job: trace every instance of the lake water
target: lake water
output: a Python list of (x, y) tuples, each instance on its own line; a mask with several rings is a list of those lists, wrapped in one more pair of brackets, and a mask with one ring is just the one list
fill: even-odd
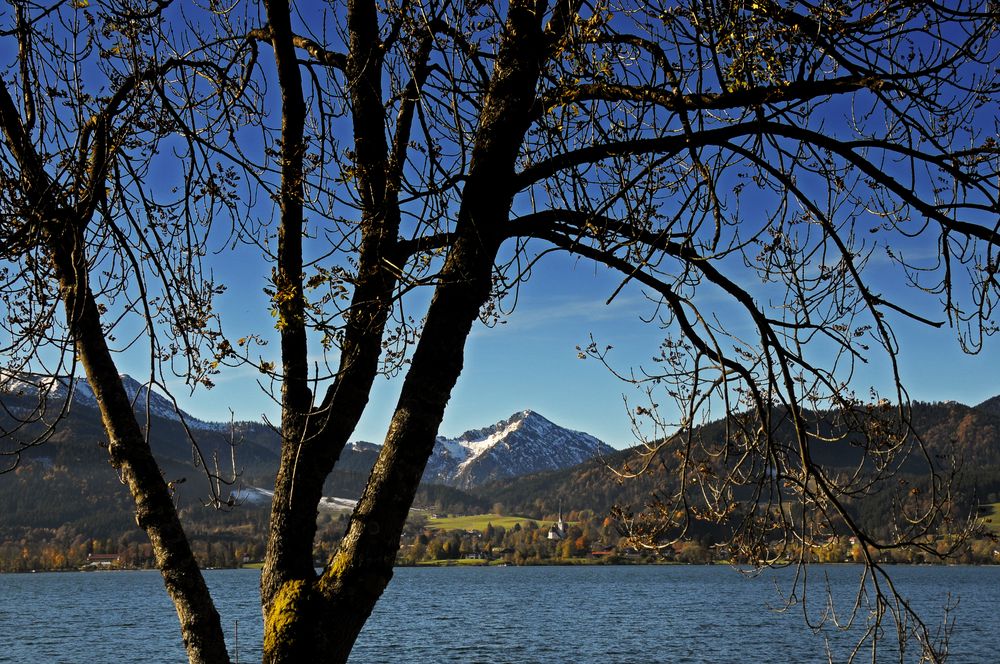
[[(849, 636), (830, 628), (817, 635), (806, 626), (801, 605), (783, 613), (772, 609), (782, 604), (775, 587), (788, 587), (792, 570), (778, 570), (750, 579), (725, 566), (591, 566), (587, 567), (400, 568), (357, 643), (351, 663), (430, 662), (756, 662), (824, 662), (828, 646), (834, 662), (846, 661), (858, 631)], [(0, 575), (0, 663), (186, 662), (175, 615), (156, 571)], [(991, 664), (1000, 661), (996, 638), (1000, 624), (1000, 567), (899, 567), (890, 568), (895, 582), (925, 611), (931, 625), (940, 625), (945, 604), (959, 602), (947, 615), (954, 620), (949, 663)], [(262, 631), (255, 570), (219, 570), (206, 572), (226, 627), (231, 654), (242, 662), (260, 661)], [(826, 577), (841, 610), (852, 601), (860, 568), (848, 565), (811, 567), (811, 578)], [(817, 585), (810, 596), (818, 615), (825, 591)], [(878, 661), (897, 661), (898, 654), (881, 651)], [(917, 652), (906, 652), (904, 661), (917, 661)]]

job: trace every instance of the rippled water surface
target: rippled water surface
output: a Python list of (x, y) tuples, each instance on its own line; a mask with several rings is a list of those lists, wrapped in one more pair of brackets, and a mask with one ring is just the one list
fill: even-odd
[[(790, 569), (750, 579), (725, 566), (598, 567), (400, 568), (357, 643), (351, 663), (414, 662), (827, 662), (827, 647), (834, 661), (845, 661), (859, 632), (847, 636), (829, 628), (817, 636), (806, 627), (801, 605), (784, 614), (771, 609), (782, 604), (775, 587), (787, 589), (792, 578)], [(174, 612), (157, 573), (138, 571), (9, 575), (0, 575), (0, 662), (185, 662)], [(932, 626), (941, 625), (944, 605), (958, 603), (947, 615), (956, 622), (951, 636), (951, 662), (991, 664), (1000, 661), (995, 641), (1000, 625), (1000, 567), (896, 567), (890, 569), (896, 582), (926, 613)], [(257, 596), (257, 570), (220, 570), (206, 572), (226, 628), (231, 655), (242, 662), (260, 661), (262, 625)], [(850, 605), (861, 568), (850, 566), (812, 567), (811, 576), (818, 582), (826, 577), (841, 610)], [(810, 614), (818, 618), (826, 590), (820, 585), (810, 588)], [(885, 650), (878, 661), (896, 661), (898, 656)], [(917, 661), (916, 653), (905, 653), (904, 661)]]

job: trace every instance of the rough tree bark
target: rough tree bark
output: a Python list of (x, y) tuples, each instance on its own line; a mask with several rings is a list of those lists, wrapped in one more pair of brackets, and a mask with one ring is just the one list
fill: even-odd
[(220, 663), (229, 661), (220, 618), (178, 516), (171, 493), (140, 426), (106, 342), (98, 308), (89, 289), (82, 234), (77, 230), (82, 224), (66, 218), (57, 221), (48, 242), (59, 281), (69, 329), (74, 339), (79, 359), (95, 397), (108, 438), (108, 450), (111, 463), (128, 487), (135, 504), (136, 523), (148, 536), (167, 591), (177, 612), (184, 644), (190, 661)]
[[(287, 584), (312, 583), (315, 579), (313, 552), (317, 510), (324, 483), (364, 411), (378, 368), (382, 338), (397, 281), (385, 264), (394, 253), (399, 223), (399, 209), (393, 193), (399, 182), (393, 183), (383, 117), (381, 71), (375, 3), (364, 1), (348, 3), (351, 42), (350, 55), (339, 63), (353, 82), (350, 91), (352, 96), (358, 188), (362, 193), (361, 244), (353, 296), (346, 322), (338, 371), (321, 404), (315, 406), (307, 387), (305, 329), (302, 308), (301, 245), (290, 247), (289, 242), (301, 241), (302, 223), (303, 101), (287, 1), (273, 0), (266, 3), (283, 99), (281, 233), (286, 251), (279, 250), (282, 262), (289, 262), (290, 269), (278, 277), (294, 298), (280, 305), (288, 310), (281, 314), (284, 368), (282, 415), (282, 455), (275, 485), (267, 550), (261, 584), (263, 612), (268, 615), (278, 593)], [(289, 371), (299, 386), (294, 392), (287, 389)]]

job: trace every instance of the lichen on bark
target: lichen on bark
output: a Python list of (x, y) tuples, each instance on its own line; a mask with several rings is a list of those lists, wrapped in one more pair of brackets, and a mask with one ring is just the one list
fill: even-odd
[(308, 602), (311, 594), (311, 585), (307, 580), (296, 579), (285, 582), (275, 596), (265, 618), (265, 634), (264, 647), (265, 653), (273, 653), (286, 646), (293, 645), (290, 641), (295, 639), (292, 632), (300, 618), (304, 607)]

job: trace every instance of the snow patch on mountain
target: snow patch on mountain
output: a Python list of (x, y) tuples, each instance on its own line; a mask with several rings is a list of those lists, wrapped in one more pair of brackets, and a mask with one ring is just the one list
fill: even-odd
[(237, 501), (254, 505), (261, 505), (270, 503), (273, 497), (273, 491), (250, 486), (241, 489), (235, 496)]
[[(258, 505), (270, 503), (273, 498), (273, 491), (257, 487), (248, 486), (241, 489), (235, 496), (238, 501)], [(352, 511), (357, 504), (357, 500), (348, 498), (324, 496), (320, 498), (318, 508), (325, 511), (334, 512)]]
[(381, 446), (373, 443), (362, 441), (356, 441), (354, 442), (350, 442), (345, 446), (348, 451), (360, 453), (369, 452), (377, 453), (381, 450)]
[(358, 502), (357, 500), (337, 497), (325, 497), (320, 498), (319, 509), (336, 512), (353, 511)]

